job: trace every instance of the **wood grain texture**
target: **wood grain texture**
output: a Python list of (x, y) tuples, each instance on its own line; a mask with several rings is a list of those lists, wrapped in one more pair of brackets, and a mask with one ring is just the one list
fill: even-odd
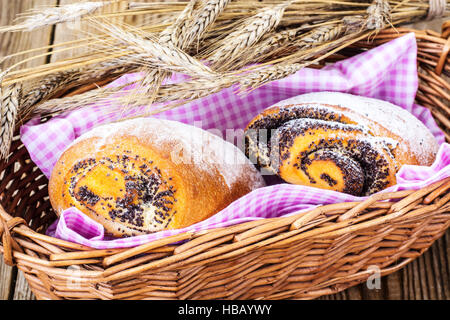
[[(25, 33), (14, 33), (0, 34), (0, 57), (32, 48), (39, 48), (50, 44), (52, 40), (52, 27), (46, 27), (33, 32)], [(12, 267), (5, 265), (2, 258), (0, 261), (0, 299), (5, 299), (12, 298), (16, 300), (26, 300), (35, 299), (26, 282), (22, 272)], [(11, 25), (17, 14), (22, 13), (33, 7), (55, 5), (58, 0), (26, 0), (22, 1), (0, 0), (0, 26)], [(36, 54), (36, 53), (16, 57), (6, 60), (2, 66), (3, 69)], [(18, 68), (24, 68), (39, 65), (47, 61), (45, 57), (41, 57), (27, 62)], [(44, 53), (44, 50), (37, 53)]]
[(36, 298), (35, 297), (28, 285), (28, 284), (22, 272), (23, 271), (19, 271), (15, 280), (14, 290), (14, 294), (13, 295), (12, 300), (33, 300)]
[[(54, 35), (54, 43), (61, 43), (80, 39), (98, 34), (98, 31), (93, 27), (85, 23), (73, 22), (75, 23), (56, 24)], [(114, 23), (122, 23), (134, 25), (143, 25), (150, 20), (149, 15), (128, 15), (124, 16), (120, 16), (109, 18), (107, 19)], [(81, 48), (73, 49), (52, 54), (51, 59), (52, 62), (69, 58), (75, 55), (83, 54), (88, 47), (94, 52), (100, 48), (92, 46)], [(127, 7), (127, 1), (119, 1), (111, 4), (99, 9), (94, 13), (98, 14), (106, 14), (119, 11)], [(73, 3), (73, 0), (59, 0), (59, 4), (61, 5)], [(161, 2), (176, 2), (181, 0), (158, 0)], [(136, 0), (135, 2), (150, 2), (147, 0)], [(90, 0), (81, 0), (80, 2), (85, 2)], [(58, 51), (62, 48), (61, 46)]]
[(318, 299), (329, 300), (358, 300), (362, 299), (369, 300), (378, 300), (382, 299), (389, 300), (450, 300), (450, 230), (447, 230), (443, 237), (439, 239), (421, 256), (410, 263), (400, 270), (387, 276), (381, 278), (381, 282), (380, 289), (369, 289), (366, 282), (336, 294), (324, 296)]
[[(61, 43), (89, 37), (98, 33), (96, 29), (87, 25), (84, 20), (55, 25), (54, 43)], [(94, 50), (97, 48), (85, 46), (87, 47), (73, 49), (65, 51), (57, 52), (53, 53), (51, 57), (52, 62), (65, 59), (85, 53), (88, 48)], [(118, 11), (126, 6), (126, 1), (122, 1), (120, 2), (116, 2), (99, 9), (94, 13), (98, 14), (105, 14)], [(73, 3), (73, 0), (58, 0), (59, 5), (64, 5)], [(123, 17), (118, 17), (109, 20), (116, 23), (124, 21)], [(65, 47), (59, 47), (58, 50), (59, 51)], [(87, 2), (87, 0), (77, 1), (80, 2)]]
[[(52, 35), (53, 27), (45, 27), (32, 32), (20, 33), (22, 32), (0, 34), (0, 57), (32, 48), (39, 48), (50, 44)], [(17, 15), (37, 6), (47, 6), (56, 4), (58, 0), (24, 0), (18, 1), (0, 0), (0, 25), (3, 26), (12, 24)], [(21, 55), (5, 61), (4, 66), (5, 67), (22, 60), (36, 55), (36, 53)], [(21, 66), (22, 68), (35, 66), (46, 62), (46, 57), (39, 57), (41, 58), (34, 59)], [(44, 53), (45, 50), (37, 53)]]
[(12, 281), (14, 277), (14, 268), (9, 266), (5, 264), (4, 263), (2, 259), (0, 262), (0, 300), (7, 300), (11, 297), (13, 290), (13, 285)]
[[(420, 257), (402, 269), (388, 276), (381, 278), (379, 289), (369, 289), (366, 282), (333, 295), (324, 296), (319, 299), (329, 300), (392, 299), (392, 300), (405, 299), (409, 300), (430, 299), (450, 300), (450, 229), (444, 236), (436, 242)], [(59, 25), (53, 28), (44, 28), (31, 33), (0, 34), (0, 56), (31, 48), (39, 47), (50, 44), (54, 41), (58, 42), (72, 40), (82, 35), (73, 31), (73, 28), (66, 25)], [(14, 268), (5, 265), (0, 257), (0, 299), (8, 299), (23, 300), (34, 299), (34, 295), (30, 291), (22, 272)], [(38, 5), (48, 5), (63, 4), (73, 2), (69, 0), (0, 0), (0, 25), (11, 24), (16, 14)], [(28, 67), (48, 61), (53, 61), (70, 57), (68, 52), (53, 54), (51, 59), (41, 58), (26, 63), (23, 67)], [(420, 29), (431, 28), (440, 33), (441, 20), (422, 23), (412, 26)], [(137, 24), (144, 22), (145, 17), (141, 16), (131, 21), (124, 19), (125, 22)], [(6, 66), (23, 59), (23, 56), (7, 61)]]

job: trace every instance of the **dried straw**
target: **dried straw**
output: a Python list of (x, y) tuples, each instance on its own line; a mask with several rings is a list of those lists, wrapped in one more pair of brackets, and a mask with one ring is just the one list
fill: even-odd
[[(133, 28), (113, 25), (104, 28), (106, 33), (94, 40), (104, 44), (117, 44), (117, 40), (133, 49), (126, 48), (122, 45), (95, 54), (78, 57), (25, 71), (12, 71), (5, 80), (4, 86), (33, 79), (40, 79), (28, 84), (23, 105), (20, 111), (21, 115), (51, 114), (88, 105), (95, 101), (100, 102), (107, 100), (107, 96), (121, 88), (102, 88), (62, 99), (55, 99), (61, 90), (107, 78), (114, 78), (124, 73), (140, 70), (145, 72), (144, 80), (135, 92), (129, 92), (127, 99), (116, 100), (128, 106), (146, 105), (156, 102), (167, 102), (171, 105), (179, 105), (181, 101), (193, 100), (237, 83), (244, 91), (288, 75), (303, 66), (320, 61), (320, 56), (335, 48), (349, 45), (367, 30), (381, 28), (389, 24), (395, 25), (427, 17), (429, 2), (424, 0), (414, 0), (403, 2), (375, 0), (371, 3), (356, 1), (319, 0), (312, 2), (274, 0), (265, 3), (222, 0), (192, 0), (188, 2), (174, 3), (130, 4), (129, 9), (109, 15), (157, 14), (166, 16), (165, 21), (175, 21), (171, 23), (164, 22), (164, 16), (156, 24)], [(170, 72), (181, 72), (189, 74), (193, 79), (183, 84), (161, 85)], [(246, 79), (239, 70), (246, 65), (263, 62), (259, 69), (249, 68)], [(210, 58), (210, 69), (199, 61)], [(163, 59), (153, 59), (162, 53)], [(90, 42), (85, 39), (80, 39), (79, 43)], [(85, 20), (92, 23), (93, 17)], [(98, 16), (106, 19), (107, 15)], [(79, 46), (77, 41), (72, 46)]]

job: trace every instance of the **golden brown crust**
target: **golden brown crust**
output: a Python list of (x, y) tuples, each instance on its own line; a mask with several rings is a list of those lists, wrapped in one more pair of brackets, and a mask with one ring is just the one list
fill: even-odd
[[(94, 130), (77, 141), (64, 152), (54, 167), (49, 184), (50, 201), (58, 214), (67, 207), (75, 206), (87, 215), (105, 226), (105, 230), (115, 236), (130, 236), (168, 229), (182, 228), (203, 220), (224, 208), (233, 201), (256, 188), (264, 185), (262, 178), (254, 167), (237, 148), (202, 130), (173, 121), (138, 119), (112, 125), (105, 129)], [(240, 162), (228, 164), (220, 163), (211, 152), (219, 146), (229, 153), (233, 151)], [(191, 153), (195, 155), (202, 155), (203, 159), (192, 161), (184, 156)], [(190, 143), (185, 136), (191, 134), (197, 140)], [(200, 147), (204, 150), (190, 150), (187, 146)], [(201, 133), (208, 142), (202, 147), (204, 141), (199, 139)]]

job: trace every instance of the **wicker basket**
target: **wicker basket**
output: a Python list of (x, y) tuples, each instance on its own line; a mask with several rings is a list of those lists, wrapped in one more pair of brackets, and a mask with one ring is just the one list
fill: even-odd
[[(304, 214), (290, 217), (265, 219), (202, 232), (179, 234), (130, 249), (97, 250), (44, 235), (44, 231), (56, 218), (48, 200), (47, 179), (33, 163), (17, 136), (12, 144), (12, 154), (8, 161), (0, 163), (0, 226), (1, 244), (0, 249), (7, 264), (16, 265), (24, 274), (37, 299), (274, 299), (313, 298), (337, 292), (367, 280), (371, 273), (368, 268), (376, 264), (384, 275), (400, 269), (427, 250), (450, 226), (450, 178), (420, 190), (389, 193), (373, 196), (361, 203), (341, 203), (323, 206)], [(418, 62), (421, 82), (416, 102), (429, 107), (450, 142), (449, 100), (450, 83), (444, 76), (450, 74), (450, 21), (443, 25), (443, 35), (428, 31), (417, 31), (402, 28), (380, 32), (372, 42), (362, 41), (331, 57), (328, 61), (343, 59), (412, 31), (416, 34), (419, 49)], [(172, 243), (181, 240), (187, 240), (176, 246)]]

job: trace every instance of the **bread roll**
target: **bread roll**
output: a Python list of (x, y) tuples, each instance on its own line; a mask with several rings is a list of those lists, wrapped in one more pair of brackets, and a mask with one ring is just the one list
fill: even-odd
[(151, 118), (140, 118), (97, 127), (75, 140), (62, 155), (54, 167), (49, 183), (50, 201), (57, 214), (72, 206), (77, 208), (88, 216), (102, 224), (107, 232), (115, 236), (130, 236), (170, 229), (182, 228), (203, 220), (224, 208), (233, 201), (255, 189), (264, 186), (264, 182), (258, 171), (238, 148), (215, 135), (201, 129), (178, 122)]
[[(301, 95), (280, 102), (268, 108), (258, 115), (248, 124), (245, 135), (247, 155), (260, 166), (278, 175), (286, 182), (333, 190), (359, 196), (372, 194), (396, 183), (396, 174), (402, 165), (430, 165), (434, 160), (439, 146), (430, 131), (416, 118), (406, 110), (385, 101), (336, 92), (320, 92)], [(267, 137), (260, 133), (264, 131)]]

